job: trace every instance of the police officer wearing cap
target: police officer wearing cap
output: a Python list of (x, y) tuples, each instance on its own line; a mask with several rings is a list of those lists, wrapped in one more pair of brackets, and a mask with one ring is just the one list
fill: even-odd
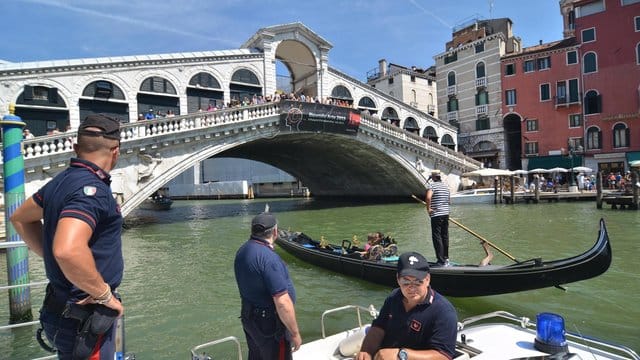
[[(70, 159), (70, 166), (41, 188), (15, 211), (10, 220), (31, 251), (43, 258), (49, 283), (40, 316), (40, 322), (48, 340), (57, 352), (59, 359), (74, 359), (90, 355), (94, 359), (113, 359), (115, 350), (114, 320), (125, 312), (122, 305), (115, 295), (115, 290), (121, 283), (124, 265), (121, 244), (122, 215), (110, 188), (110, 172), (116, 165), (119, 156), (120, 134), (118, 121), (104, 115), (88, 115), (78, 129), (77, 143), (73, 146), (78, 157)], [(86, 321), (93, 313), (98, 313), (101, 325), (105, 330), (84, 332)]]
[(251, 236), (237, 251), (234, 264), (235, 276), (242, 301), (241, 314), (241, 319), (249, 349), (249, 360), (281, 360), (292, 359), (292, 351), (298, 350), (302, 342), (296, 319), (295, 310), (296, 293), (286, 265), (273, 249), (273, 244), (278, 235), (277, 223), (275, 217), (269, 213), (261, 213), (252, 219)]
[(356, 355), (356, 360), (393, 360), (452, 359), (455, 355), (455, 347), (457, 332), (457, 316), (454, 308), (448, 300), (430, 287), (430, 272), (427, 260), (420, 254), (415, 252), (401, 254), (398, 261), (397, 276), (398, 288), (394, 289), (388, 297), (365, 337), (360, 352)]

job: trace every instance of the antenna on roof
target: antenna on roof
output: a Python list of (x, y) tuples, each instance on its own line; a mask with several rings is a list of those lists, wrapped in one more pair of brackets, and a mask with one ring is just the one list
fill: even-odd
[(489, 19), (493, 19), (492, 13), (493, 11), (494, 1), (492, 0), (488, 0), (489, 6)]

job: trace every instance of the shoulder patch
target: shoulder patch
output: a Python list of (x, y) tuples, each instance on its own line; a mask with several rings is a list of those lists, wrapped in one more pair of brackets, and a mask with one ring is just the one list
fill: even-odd
[(84, 186), (83, 191), (85, 195), (89, 196), (93, 196), (96, 194), (97, 190), (98, 189), (94, 186)]

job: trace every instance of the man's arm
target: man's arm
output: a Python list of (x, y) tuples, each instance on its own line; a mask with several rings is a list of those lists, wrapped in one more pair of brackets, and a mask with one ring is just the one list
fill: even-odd
[(21, 237), (27, 245), (29, 249), (41, 257), (43, 257), (42, 232), (42, 226), (43, 210), (40, 206), (36, 204), (32, 197), (29, 197), (11, 216), (10, 220), (16, 231)]
[(287, 291), (273, 297), (277, 313), (279, 317), (290, 333), (292, 338), (293, 351), (297, 351), (300, 347), (302, 343), (301, 336), (297, 324), (294, 305)]
[(360, 351), (355, 358), (358, 360), (371, 360), (376, 354), (381, 345), (385, 335), (385, 330), (377, 326), (371, 326), (368, 331), (363, 341)]
[[(53, 243), (53, 254), (62, 271), (67, 279), (77, 287), (87, 293), (92, 298), (98, 298), (104, 295), (108, 286), (105, 282), (102, 276), (98, 271), (89, 244), (90, 239), (93, 232), (92, 228), (85, 222), (77, 218), (63, 217), (58, 222)], [(122, 315), (123, 309), (122, 304), (113, 297), (103, 305), (116, 310)], [(90, 302), (87, 298), (80, 302), (83, 303)]]
[(432, 198), (433, 194), (433, 190), (430, 188), (426, 191), (425, 200), (426, 204), (426, 208), (429, 214), (431, 214), (433, 211), (431, 207)]

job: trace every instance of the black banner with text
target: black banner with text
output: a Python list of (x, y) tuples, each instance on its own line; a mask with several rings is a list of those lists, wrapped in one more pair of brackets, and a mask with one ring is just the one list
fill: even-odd
[(357, 110), (350, 108), (317, 103), (301, 102), (285, 100), (280, 103), (281, 114), (280, 115), (280, 128), (285, 131), (295, 132), (300, 131), (317, 131), (356, 135), (360, 122), (360, 115)]

